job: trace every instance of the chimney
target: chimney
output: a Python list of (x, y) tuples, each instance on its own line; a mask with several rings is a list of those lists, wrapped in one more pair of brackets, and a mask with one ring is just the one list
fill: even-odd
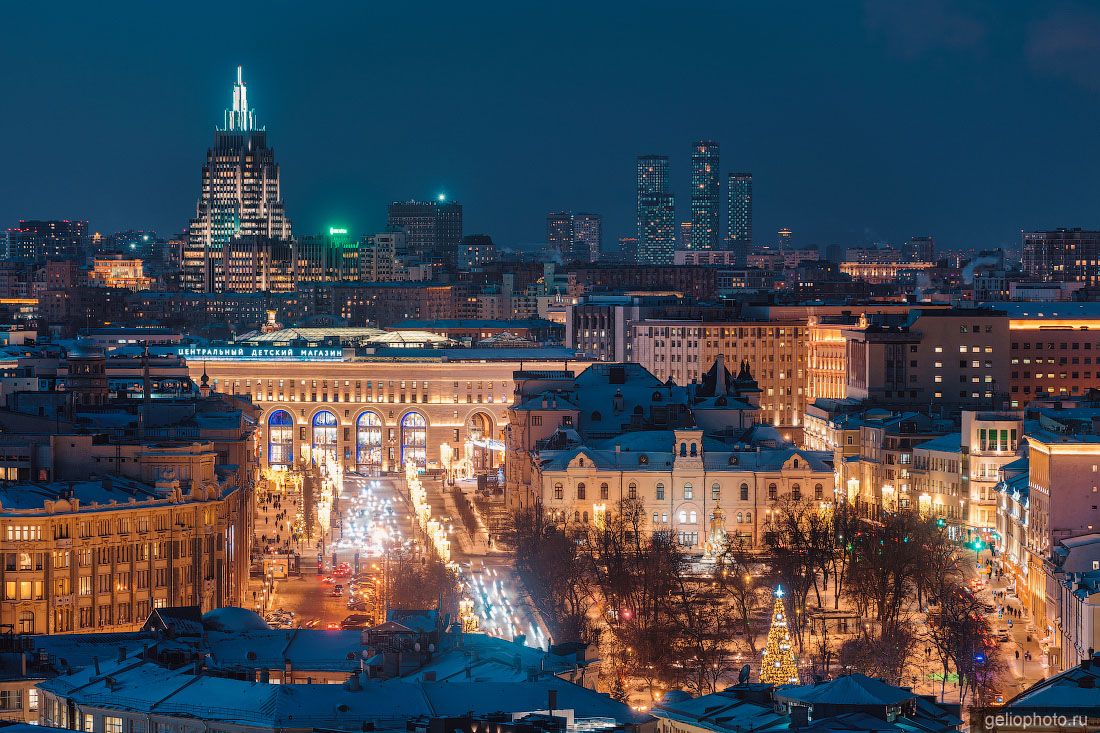
[(557, 691), (551, 688), (548, 692), (548, 712), (549, 716), (553, 716), (557, 703)]
[(92, 659), (95, 670), (97, 677), (101, 673), (99, 661), (98, 656), (93, 656), (93, 659)]
[(808, 708), (800, 705), (792, 705), (790, 708), (790, 714), (791, 720), (790, 725), (791, 729), (798, 729), (808, 726)]
[(121, 646), (118, 649), (118, 662), (121, 663), (125, 661), (126, 657), (126, 651), (125, 647)]

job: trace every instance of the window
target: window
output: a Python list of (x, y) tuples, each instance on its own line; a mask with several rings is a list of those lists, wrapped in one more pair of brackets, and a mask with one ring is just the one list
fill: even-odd
[(628, 487), (628, 498), (633, 500), (638, 498), (637, 493), (637, 483), (631, 482)]
[[(600, 500), (607, 500), (609, 497), (609, 487), (606, 482), (600, 484)], [(634, 487), (634, 484), (631, 485)]]
[(740, 486), (740, 497), (739, 497), (741, 501), (747, 501), (749, 498), (749, 487), (747, 483), (742, 483)]
[(564, 495), (564, 491), (562, 483), (556, 483), (554, 486), (554, 498), (559, 500), (563, 499)]
[(778, 491), (776, 483), (770, 483), (768, 489), (768, 498), (773, 501), (778, 499)]
[(689, 500), (693, 499), (693, 487), (691, 483), (685, 483), (683, 489), (683, 497), (685, 500)]
[(586, 500), (586, 487), (584, 483), (577, 483), (577, 496), (578, 500)]
[(120, 717), (104, 716), (104, 733), (122, 733), (122, 720)]
[(711, 499), (717, 502), (720, 498), (721, 488), (719, 483), (713, 483), (711, 489)]
[(657, 483), (655, 487), (655, 498), (662, 501), (665, 497), (665, 488), (663, 483)]
[(815, 500), (819, 501), (823, 500), (823, 485), (819, 483), (815, 484), (814, 491), (814, 496)]
[(678, 542), (681, 546), (688, 547), (692, 547), (698, 544), (698, 532), (678, 532)]

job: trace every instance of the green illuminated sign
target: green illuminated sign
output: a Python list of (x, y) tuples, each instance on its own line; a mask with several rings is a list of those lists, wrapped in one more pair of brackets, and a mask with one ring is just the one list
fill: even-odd
[(345, 228), (330, 227), (329, 232), (330, 235), (335, 235), (339, 234), (342, 235), (346, 235), (349, 231)]

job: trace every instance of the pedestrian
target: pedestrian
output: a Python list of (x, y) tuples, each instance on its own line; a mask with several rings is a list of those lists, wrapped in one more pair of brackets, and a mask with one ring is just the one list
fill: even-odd
[(1020, 657), (1020, 655), (1018, 648), (1015, 652), (1015, 657), (1018, 661)]

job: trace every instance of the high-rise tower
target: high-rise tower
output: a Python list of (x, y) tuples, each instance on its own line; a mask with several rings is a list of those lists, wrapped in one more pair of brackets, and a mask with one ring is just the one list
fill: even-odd
[(752, 248), (753, 229), (752, 173), (729, 173), (728, 182), (728, 228), (729, 248), (735, 252), (738, 263), (744, 265)]
[(588, 262), (597, 262), (600, 258), (602, 247), (602, 220), (600, 215), (582, 212), (573, 215), (573, 260)]
[(720, 217), (719, 143), (712, 141), (696, 141), (693, 146), (692, 160), (691, 227), (690, 246), (696, 250), (709, 250), (718, 249)]
[(676, 242), (677, 230), (675, 219), (675, 196), (669, 189), (669, 160), (667, 156), (648, 155), (638, 157), (636, 162), (637, 196), (636, 220), (638, 239), (638, 260), (643, 263), (654, 264), (667, 264), (672, 262)]
[(288, 251), (286, 245), (292, 237), (291, 224), (286, 216), (280, 190), (280, 174), (273, 150), (268, 143), (266, 130), (256, 124), (255, 111), (249, 107), (242, 69), (239, 65), (233, 91), (232, 108), (225, 111), (224, 127), (216, 130), (213, 146), (209, 149), (202, 171), (202, 188), (195, 215), (191, 221), (181, 263), (181, 285), (187, 289), (217, 293), (226, 289), (226, 254), (230, 241), (247, 236), (256, 247), (271, 249), (273, 253)]
[(406, 233), (408, 253), (419, 261), (427, 263), (449, 263), (453, 261), (463, 236), (463, 208), (460, 203), (448, 201), (443, 194), (434, 201), (411, 201), (391, 203), (388, 208), (388, 228), (399, 229)]

